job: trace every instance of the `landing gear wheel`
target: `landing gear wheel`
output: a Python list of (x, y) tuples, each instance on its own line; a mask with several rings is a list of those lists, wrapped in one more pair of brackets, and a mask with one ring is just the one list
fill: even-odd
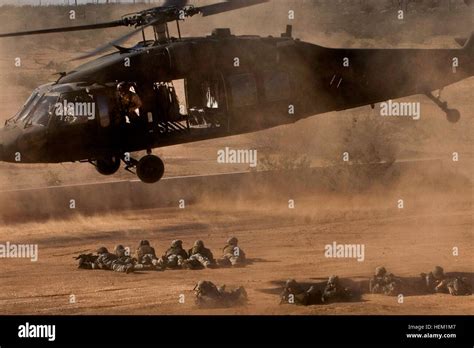
[(437, 98), (430, 92), (426, 93), (427, 97), (431, 99), (446, 115), (448, 121), (452, 123), (456, 123), (460, 120), (461, 116), (460, 112), (456, 109), (452, 109), (448, 108), (448, 103), (440, 100), (441, 91), (440, 89), (440, 94)]
[(163, 177), (165, 168), (164, 169), (164, 164), (162, 160), (158, 157), (153, 155), (147, 155), (140, 159), (136, 167), (137, 171), (137, 176), (142, 182), (151, 184), (159, 181)]
[(99, 173), (103, 175), (109, 176), (115, 174), (118, 170), (120, 167), (120, 157), (116, 156), (111, 156), (113, 157), (102, 159), (98, 159), (96, 162), (96, 168)]
[(461, 116), (460, 112), (456, 109), (447, 109), (446, 111), (446, 115), (449, 122), (453, 123), (457, 123), (460, 120)]

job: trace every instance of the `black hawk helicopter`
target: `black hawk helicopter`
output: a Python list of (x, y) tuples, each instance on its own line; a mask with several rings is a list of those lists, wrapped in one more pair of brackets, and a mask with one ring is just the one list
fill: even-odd
[[(164, 175), (164, 164), (160, 158), (151, 154), (154, 148), (252, 132), (290, 123), (317, 114), (367, 105), (416, 94), (426, 94), (445, 112), (449, 121), (457, 123), (461, 114), (431, 93), (474, 74), (474, 37), (457, 41), (464, 47), (457, 49), (349, 49), (327, 48), (293, 39), (291, 25), (281, 37), (234, 36), (228, 28), (215, 29), (208, 37), (181, 38), (180, 21), (198, 14), (209, 16), (263, 3), (269, 0), (231, 0), (201, 7), (188, 6), (186, 1), (167, 1), (164, 5), (127, 15), (116, 21), (90, 25), (12, 33), (0, 35), (6, 37), (97, 29), (124, 26), (135, 27), (132, 32), (79, 58), (92, 57), (114, 46), (116, 52), (91, 61), (61, 75), (57, 81), (38, 87), (17, 114), (6, 122), (0, 133), (0, 160), (8, 162), (36, 163), (89, 162), (95, 165), (99, 174), (108, 175), (116, 174), (123, 160), (128, 170), (136, 169), (137, 176), (145, 183), (156, 183)], [(180, 104), (173, 84), (174, 80), (184, 80), (185, 104)], [(141, 31), (144, 40), (129, 48), (118, 45)], [(171, 37), (168, 24), (176, 21), (178, 37)], [(146, 150), (148, 154), (137, 161), (129, 153)], [(145, 40), (146, 27), (154, 28), (154, 40)]]

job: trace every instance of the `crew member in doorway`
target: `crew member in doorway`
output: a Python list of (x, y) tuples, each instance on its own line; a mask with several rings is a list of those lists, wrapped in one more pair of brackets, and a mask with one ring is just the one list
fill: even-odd
[(140, 118), (140, 114), (139, 110), (143, 104), (140, 98), (136, 92), (135, 87), (133, 83), (125, 82), (120, 82), (117, 86), (117, 93), (121, 110), (121, 116), (125, 119), (124, 123), (135, 123), (139, 122)]

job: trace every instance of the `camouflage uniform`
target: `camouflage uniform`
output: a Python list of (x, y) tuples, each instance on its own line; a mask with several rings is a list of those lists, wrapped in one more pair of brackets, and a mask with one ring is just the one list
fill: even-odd
[(237, 266), (245, 264), (246, 260), (246, 256), (244, 252), (238, 245), (238, 238), (233, 237), (229, 239), (228, 238), (226, 246), (223, 249), (223, 257), (217, 261), (220, 266)]
[(97, 269), (98, 267), (96, 263), (97, 259), (98, 259), (98, 255), (94, 255), (92, 253), (88, 254), (81, 254), (74, 259), (79, 260), (78, 267), (78, 268), (83, 269)]
[(166, 267), (165, 261), (162, 259), (158, 259), (156, 255), (155, 250), (150, 244), (148, 240), (141, 240), (136, 251), (136, 257), (137, 263), (135, 268), (145, 270), (164, 270)]
[(135, 260), (128, 255), (127, 256), (127, 252), (124, 246), (122, 245), (117, 245), (114, 249), (114, 254), (119, 258), (117, 259), (124, 263), (135, 263), (136, 260)]
[(472, 289), (470, 285), (468, 283), (466, 278), (457, 277), (453, 279), (452, 279), (447, 283), (447, 287), (450, 294), (454, 296), (459, 296), (472, 295)]
[(188, 259), (188, 255), (186, 251), (183, 249), (181, 240), (174, 240), (171, 244), (169, 249), (165, 252), (165, 254), (163, 258), (166, 260), (167, 266), (169, 268), (175, 269), (176, 268), (181, 268), (185, 260)]
[(450, 294), (456, 296), (471, 295), (472, 291), (470, 286), (465, 278), (457, 277), (453, 278), (449, 278), (445, 276), (443, 268), (437, 265), (434, 270), (428, 274), (421, 273), (421, 276), (425, 284), (426, 290), (431, 293), (435, 292), (440, 293)]
[(122, 110), (121, 112), (124, 118), (128, 116), (131, 122), (135, 122), (140, 120), (140, 116), (136, 113), (136, 109), (142, 108), (143, 104), (140, 98), (137, 93), (135, 93), (130, 90), (133, 84), (126, 82), (120, 82), (117, 86), (117, 95), (119, 102), (119, 104)]
[(448, 293), (447, 284), (447, 280), (442, 267), (436, 266), (434, 270), (428, 274), (422, 273), (421, 276), (425, 286), (426, 291), (430, 293), (438, 292), (441, 293)]
[(351, 291), (347, 288), (343, 288), (340, 284), (338, 276), (331, 276), (328, 281), (326, 286), (323, 292), (322, 298), (322, 302), (327, 303), (342, 301), (347, 301), (351, 300), (352, 296)]
[(192, 269), (207, 268), (213, 267), (215, 265), (215, 261), (212, 253), (209, 249), (205, 248), (204, 244), (202, 240), (197, 240), (194, 244), (193, 248), (189, 250), (188, 255), (189, 253), (189, 258), (183, 263), (183, 267)]
[(401, 285), (399, 280), (392, 274), (387, 274), (385, 267), (377, 267), (375, 271), (375, 275), (370, 279), (369, 286), (369, 291), (373, 294), (383, 294), (387, 295), (392, 296), (398, 295), (400, 293)]
[(293, 279), (289, 279), (286, 283), (283, 291), (280, 296), (281, 299), (280, 304), (294, 304), (307, 306), (308, 305), (318, 304), (321, 303), (321, 293), (318, 289), (317, 291), (312, 285), (308, 290), (304, 290), (302, 286)]
[(129, 258), (120, 257), (115, 254), (109, 253), (105, 247), (102, 247), (97, 250), (98, 255), (99, 255), (96, 262), (98, 266), (98, 268), (106, 270), (112, 270), (117, 272), (121, 272), (130, 273), (134, 271), (134, 265)]
[(225, 285), (221, 287), (217, 287), (216, 285), (209, 281), (200, 281), (194, 288), (196, 299), (196, 304), (200, 307), (230, 307), (235, 306), (242, 305), (246, 303), (248, 299), (247, 294), (244, 287), (240, 287), (234, 290), (228, 291), (225, 289)]

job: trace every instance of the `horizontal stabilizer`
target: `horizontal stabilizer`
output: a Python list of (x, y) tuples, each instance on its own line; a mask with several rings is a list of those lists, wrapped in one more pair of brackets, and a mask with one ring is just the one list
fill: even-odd
[(455, 38), (455, 40), (461, 47), (465, 47), (464, 46), (468, 40), (467, 38)]
[(465, 42), (464, 46), (464, 50), (466, 50), (472, 52), (474, 51), (474, 32), (472, 32), (470, 38)]

